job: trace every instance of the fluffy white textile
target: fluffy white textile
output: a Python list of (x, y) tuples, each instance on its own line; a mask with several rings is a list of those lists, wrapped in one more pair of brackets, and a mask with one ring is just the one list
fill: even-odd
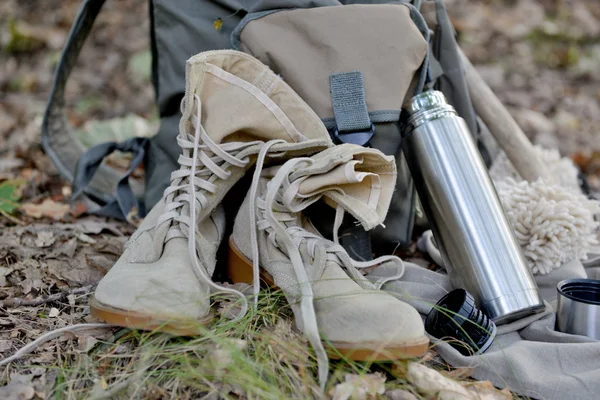
[(592, 246), (597, 244), (596, 230), (598, 226), (594, 216), (600, 212), (600, 202), (588, 199), (580, 190), (577, 179), (577, 169), (569, 158), (561, 158), (557, 150), (547, 150), (536, 146), (536, 150), (554, 176), (555, 182), (550, 184), (541, 180), (532, 183), (522, 180), (504, 153), (496, 159), (490, 171), (506, 214), (513, 228), (529, 264), (534, 274), (546, 274), (566, 263), (574, 259), (585, 260)]

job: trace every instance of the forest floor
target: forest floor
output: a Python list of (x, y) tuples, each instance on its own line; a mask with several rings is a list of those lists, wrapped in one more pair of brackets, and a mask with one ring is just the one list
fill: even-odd
[[(118, 258), (134, 227), (128, 223), (85, 215), (83, 205), (70, 203), (71, 189), (40, 148), (40, 126), (55, 67), (71, 25), (82, 2), (76, 0), (3, 0), (0, 4), (0, 358), (8, 357), (46, 332), (80, 323), (99, 322), (89, 315), (88, 301), (95, 285)], [(0, 399), (139, 398), (303, 398), (315, 395), (318, 386), (313, 373), (314, 361), (304, 339), (291, 327), (291, 313), (279, 293), (269, 293), (261, 298), (262, 306), (236, 326), (224, 323), (198, 338), (177, 338), (116, 328), (92, 328), (58, 336), (20, 360), (0, 368)], [(559, 150), (563, 156), (570, 156), (580, 167), (595, 190), (600, 190), (600, 4), (597, 0), (488, 0), (476, 2), (454, 0), (446, 2), (465, 52), (534, 143)], [(67, 117), (86, 146), (109, 140), (120, 140), (132, 134), (150, 136), (158, 126), (154, 94), (150, 79), (149, 22), (147, 0), (107, 1), (74, 69), (66, 93)], [(407, 364), (380, 365), (334, 362), (328, 392), (335, 399), (387, 397), (393, 399), (428, 398), (427, 391), (406, 378)], [(469, 370), (452, 370), (438, 360), (433, 348), (424, 361), (476, 393), (490, 393), (488, 398), (513, 398), (508, 394), (468, 380)], [(128, 160), (114, 156), (110, 161), (117, 166)]]

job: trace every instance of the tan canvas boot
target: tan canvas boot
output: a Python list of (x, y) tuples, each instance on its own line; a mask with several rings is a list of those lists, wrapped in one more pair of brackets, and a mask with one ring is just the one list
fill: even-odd
[(237, 51), (211, 51), (191, 57), (186, 64), (186, 90), (182, 105), (183, 114), (177, 141), (182, 150), (179, 160), (181, 168), (171, 174), (171, 186), (167, 188), (162, 199), (151, 211), (129, 241), (122, 256), (99, 284), (91, 302), (92, 314), (109, 323), (133, 328), (158, 329), (178, 334), (187, 335), (198, 333), (202, 325), (210, 320), (210, 290), (234, 293), (245, 299), (241, 293), (215, 285), (210, 279), (215, 267), (217, 249), (221, 241), (225, 227), (224, 213), (219, 204), (227, 192), (258, 159), (261, 168), (266, 157), (291, 157), (315, 152), (332, 145), (327, 131), (321, 121), (293, 90), (267, 67), (251, 56)]
[(325, 346), (331, 358), (345, 357), (356, 360), (390, 360), (422, 355), (427, 349), (429, 341), (425, 334), (421, 318), (414, 308), (387, 293), (377, 290), (384, 282), (374, 285), (366, 280), (358, 269), (383, 264), (395, 264), (400, 274), (390, 279), (398, 279), (403, 272), (402, 260), (392, 255), (367, 262), (353, 261), (341, 245), (320, 236), (302, 214), (303, 209), (322, 198), (337, 209), (334, 231), (340, 226), (344, 211), (350, 212), (368, 231), (380, 224), (386, 215), (394, 188), (396, 173), (394, 159), (376, 150), (349, 144), (344, 144), (326, 150), (310, 158), (296, 158), (280, 166), (264, 170), (261, 177), (251, 189), (236, 219), (230, 245), (228, 271), (234, 282), (258, 282), (258, 274), (269, 284), (283, 290), (294, 312), (297, 327), (306, 334), (318, 356), (321, 380), (327, 377)]

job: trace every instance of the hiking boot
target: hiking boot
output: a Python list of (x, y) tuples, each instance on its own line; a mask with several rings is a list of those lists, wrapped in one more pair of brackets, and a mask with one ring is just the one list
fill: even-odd
[(128, 242), (121, 257), (99, 284), (91, 301), (92, 314), (106, 322), (131, 328), (156, 329), (182, 335), (192, 335), (201, 332), (202, 326), (210, 321), (210, 291), (239, 295), (245, 302), (245, 297), (238, 291), (217, 285), (210, 280), (216, 265), (216, 253), (225, 231), (225, 215), (220, 203), (231, 187), (256, 163), (259, 171), (268, 157), (282, 158), (314, 153), (332, 145), (327, 130), (316, 115), (295, 92), (266, 66), (251, 56), (240, 52), (227, 50), (201, 53), (189, 59), (186, 65), (186, 88), (177, 142), (183, 151), (178, 160), (181, 168), (171, 174), (171, 184), (165, 191), (162, 199), (150, 212)]
[[(260, 179), (255, 181), (238, 214), (230, 241), (228, 272), (234, 282), (258, 283), (259, 277), (269, 285), (280, 288), (284, 293), (294, 313), (297, 327), (308, 337), (320, 361), (321, 378), (326, 377), (326, 368), (322, 365), (327, 362), (324, 346), (332, 359), (341, 357), (357, 360), (391, 360), (422, 355), (427, 349), (429, 341), (425, 334), (422, 320), (415, 308), (380, 290), (384, 280), (375, 285), (367, 281), (359, 269), (391, 264), (396, 266), (399, 273), (395, 276), (387, 276), (389, 280), (398, 279), (403, 273), (403, 262), (396, 256), (384, 256), (372, 261), (353, 261), (338, 241), (337, 232), (345, 212), (350, 212), (367, 231), (382, 223), (386, 215), (395, 185), (396, 171), (394, 159), (376, 150), (350, 144), (343, 144), (326, 150), (310, 158), (295, 158), (280, 166), (263, 170)], [(302, 213), (304, 209), (320, 199), (337, 209), (332, 242), (321, 236)]]

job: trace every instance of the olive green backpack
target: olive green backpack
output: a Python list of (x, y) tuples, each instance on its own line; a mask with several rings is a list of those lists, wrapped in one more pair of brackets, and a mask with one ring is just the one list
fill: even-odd
[[(75, 137), (65, 116), (64, 89), (73, 65), (105, 0), (85, 0), (71, 31), (55, 73), (53, 86), (43, 121), (42, 138), (43, 147), (65, 179), (73, 184), (74, 197), (86, 201), (89, 212), (122, 219), (141, 217), (160, 199), (177, 164), (180, 150), (175, 140), (180, 116), (180, 103), (185, 87), (185, 61), (194, 54), (213, 49), (236, 48), (254, 55), (286, 80), (320, 116), (335, 142), (352, 142), (374, 147), (397, 158), (398, 178), (393, 200), (385, 224), (368, 235), (361, 231), (351, 219), (344, 221), (342, 243), (356, 257), (369, 258), (372, 251), (381, 255), (410, 244), (415, 217), (416, 193), (401, 150), (402, 141), (398, 122), (403, 102), (429, 85), (442, 90), (475, 134), (479, 131), (477, 121), (469, 98), (457, 50), (454, 31), (441, 1), (411, 2), (376, 0), (353, 1), (349, 0), (182, 0), (150, 0), (149, 5), (151, 24), (152, 76), (160, 118), (160, 131), (152, 138), (133, 138), (120, 143), (109, 142), (85, 149)], [(104, 157), (115, 150), (133, 153), (128, 171), (120, 172), (102, 163)], [(327, 232), (333, 218), (330, 208), (316, 205), (308, 211), (322, 232)], [(137, 181), (129, 176), (143, 162), (146, 182)], [(237, 209), (239, 196), (231, 196), (225, 200), (225, 208)], [(419, 9), (428, 10), (433, 24), (427, 25)], [(245, 191), (243, 180), (234, 191)], [(228, 213), (228, 218), (233, 219), (236, 213)], [(485, 160), (485, 148), (480, 147)]]

